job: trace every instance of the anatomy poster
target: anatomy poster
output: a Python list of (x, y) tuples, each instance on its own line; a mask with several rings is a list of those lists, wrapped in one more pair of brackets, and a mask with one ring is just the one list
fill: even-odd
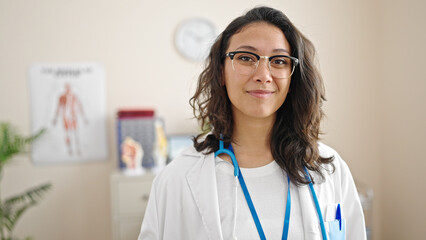
[(48, 131), (32, 145), (32, 158), (35, 163), (52, 163), (106, 160), (108, 156), (106, 129), (105, 96), (105, 77), (103, 67), (94, 63), (74, 63), (70, 64), (36, 64), (30, 67), (29, 74), (30, 99), (33, 134), (44, 127)]

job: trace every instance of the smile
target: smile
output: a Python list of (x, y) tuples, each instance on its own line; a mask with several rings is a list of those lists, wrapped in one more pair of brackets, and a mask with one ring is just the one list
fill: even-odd
[(252, 91), (247, 91), (248, 94), (254, 97), (263, 99), (266, 98), (267, 98), (273, 95), (274, 93), (274, 91), (266, 90), (250, 90)]

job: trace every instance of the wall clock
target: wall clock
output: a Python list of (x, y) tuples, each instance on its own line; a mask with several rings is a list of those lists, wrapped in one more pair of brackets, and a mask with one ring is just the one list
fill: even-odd
[(186, 58), (193, 61), (200, 61), (205, 60), (208, 55), (210, 49), (216, 37), (216, 30), (214, 24), (206, 19), (202, 18), (193, 18), (185, 21), (180, 24), (177, 29), (175, 35), (175, 45), (179, 53)]

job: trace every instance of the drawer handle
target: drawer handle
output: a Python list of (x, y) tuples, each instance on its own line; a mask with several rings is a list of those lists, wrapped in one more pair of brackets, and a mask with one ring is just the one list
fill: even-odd
[(149, 199), (149, 194), (143, 194), (141, 198), (143, 201), (148, 201)]

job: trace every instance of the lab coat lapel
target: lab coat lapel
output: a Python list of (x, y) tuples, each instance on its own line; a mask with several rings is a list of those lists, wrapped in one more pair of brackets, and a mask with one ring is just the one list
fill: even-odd
[(187, 174), (186, 178), (192, 194), (200, 213), (202, 220), (207, 232), (209, 239), (223, 239), (222, 234), (220, 218), (216, 179), (215, 164), (214, 155), (212, 154), (205, 155), (199, 153), (200, 158), (191, 170)]

